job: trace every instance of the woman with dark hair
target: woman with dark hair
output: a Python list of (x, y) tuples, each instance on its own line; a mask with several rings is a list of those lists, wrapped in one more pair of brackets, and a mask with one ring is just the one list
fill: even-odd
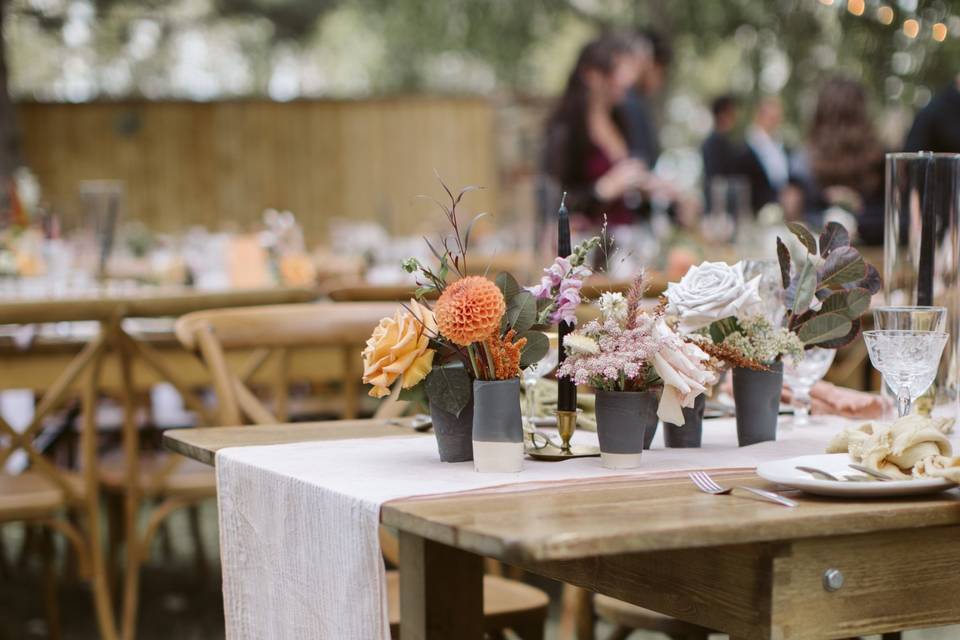
[(853, 214), (857, 221), (857, 233), (864, 244), (883, 244), (884, 172), (884, 150), (879, 141), (869, 114), (866, 92), (861, 82), (842, 76), (835, 76), (825, 81), (820, 90), (815, 112), (804, 150), (798, 159), (797, 173), (805, 187), (805, 213), (815, 221), (822, 219), (824, 212), (831, 207), (841, 207)]
[(638, 192), (649, 174), (642, 161), (629, 157), (626, 126), (617, 108), (623, 101), (628, 90), (638, 79), (641, 61), (637, 48), (641, 45), (637, 40), (618, 36), (603, 36), (589, 43), (583, 48), (569, 77), (565, 91), (547, 123), (544, 167), (547, 174), (560, 189), (567, 192), (567, 205), (571, 212), (584, 215), (594, 222), (599, 222), (605, 213), (612, 224), (632, 222), (633, 212), (627, 204), (632, 192)]

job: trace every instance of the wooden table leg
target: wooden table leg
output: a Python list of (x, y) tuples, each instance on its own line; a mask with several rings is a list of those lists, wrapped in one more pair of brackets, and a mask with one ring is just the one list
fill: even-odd
[(401, 531), (400, 540), (401, 637), (405, 640), (445, 640), (451, 638), (462, 640), (481, 640), (483, 636), (483, 563), (481, 557)]

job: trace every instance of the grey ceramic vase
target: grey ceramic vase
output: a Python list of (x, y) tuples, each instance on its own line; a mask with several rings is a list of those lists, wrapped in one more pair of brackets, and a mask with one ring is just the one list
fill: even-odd
[(610, 391), (597, 391), (595, 411), (596, 412), (597, 430), (601, 453), (601, 461), (604, 467), (615, 469), (633, 468), (639, 466), (645, 439), (645, 433), (648, 429), (652, 432), (656, 429), (658, 396), (654, 391), (636, 392)]
[(701, 447), (703, 421), (706, 399), (705, 395), (701, 394), (696, 397), (693, 408), (682, 408), (684, 419), (684, 425), (677, 425), (669, 423), (664, 423), (664, 434), (665, 446), (669, 448), (697, 448)]
[(430, 405), (430, 412), (434, 433), (436, 437), (440, 459), (444, 462), (463, 462), (473, 460), (473, 449), (472, 445), (474, 409), (473, 398), (463, 409), (459, 416), (449, 412), (432, 403)]
[(523, 439), (522, 417), (520, 405), (520, 382), (518, 377), (513, 379), (488, 381), (482, 380), (474, 380), (474, 406), (472, 439), (474, 467), (477, 472), (494, 472), (509, 473), (521, 471), (524, 452)]
[(734, 368), (732, 376), (738, 438), (739, 446), (746, 446), (762, 442), (775, 440), (783, 381), (783, 363), (779, 361), (769, 366), (770, 371), (759, 371), (743, 368)]

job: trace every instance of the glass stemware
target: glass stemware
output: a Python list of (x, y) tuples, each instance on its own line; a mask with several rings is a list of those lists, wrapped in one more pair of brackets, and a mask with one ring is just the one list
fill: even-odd
[(886, 384), (897, 396), (898, 416), (903, 417), (910, 412), (911, 404), (932, 384), (936, 377), (941, 356), (948, 337), (948, 333), (931, 331), (889, 330), (873, 330), (864, 332), (864, 338), (872, 364), (881, 374)]
[(938, 332), (943, 330), (946, 321), (947, 311), (945, 307), (935, 306), (884, 306), (873, 309), (874, 327), (879, 330), (901, 330)]
[[(539, 361), (524, 369), (521, 373), (521, 382), (524, 388), (525, 402), (526, 406), (525, 429), (529, 434), (534, 434), (536, 430), (534, 423), (536, 415), (537, 386), (538, 381), (555, 369), (558, 363), (559, 355), (558, 349), (551, 345), (546, 355)], [(536, 439), (531, 435), (532, 439), (536, 445)]]
[(810, 392), (814, 384), (824, 377), (832, 364), (836, 353), (834, 349), (815, 348), (805, 350), (802, 358), (796, 359), (790, 357), (784, 359), (784, 381), (792, 393), (792, 402), (794, 409), (794, 416), (792, 422), (793, 426), (807, 426), (810, 422), (809, 416), (811, 404)]

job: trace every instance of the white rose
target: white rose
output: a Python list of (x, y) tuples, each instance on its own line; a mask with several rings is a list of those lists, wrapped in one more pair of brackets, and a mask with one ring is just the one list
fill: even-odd
[(714, 321), (737, 315), (741, 308), (760, 302), (759, 287), (761, 276), (757, 276), (748, 282), (744, 279), (742, 263), (738, 263), (732, 267), (722, 262), (705, 262), (700, 265), (691, 267), (678, 283), (669, 283), (665, 294), (669, 302), (669, 310), (677, 315), (680, 321), (678, 328), (681, 333), (688, 333), (709, 325)]

